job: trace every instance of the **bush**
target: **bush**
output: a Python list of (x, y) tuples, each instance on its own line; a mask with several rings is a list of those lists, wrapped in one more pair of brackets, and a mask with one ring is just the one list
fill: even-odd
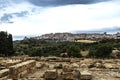
[(68, 47), (67, 52), (69, 57), (81, 57), (80, 50), (80, 48), (78, 46), (72, 45)]
[(90, 49), (89, 54), (90, 57), (105, 58), (110, 57), (110, 55), (112, 52), (112, 46), (105, 44), (101, 44), (103, 45), (99, 45), (94, 48)]

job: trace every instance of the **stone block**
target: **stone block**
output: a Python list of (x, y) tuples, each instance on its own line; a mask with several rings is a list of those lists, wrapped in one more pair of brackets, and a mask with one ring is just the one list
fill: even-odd
[(92, 74), (86, 71), (82, 72), (81, 73), (81, 80), (92, 80)]
[(9, 69), (2, 69), (4, 70), (0, 70), (0, 78), (4, 77), (9, 75)]
[(51, 80), (56, 80), (57, 76), (58, 76), (58, 72), (55, 70), (47, 70), (44, 75), (45, 80), (50, 80), (53, 79)]

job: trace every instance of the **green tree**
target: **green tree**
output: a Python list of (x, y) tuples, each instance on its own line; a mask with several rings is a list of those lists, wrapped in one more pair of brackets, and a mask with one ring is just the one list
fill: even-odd
[(3, 56), (8, 56), (13, 54), (13, 46), (12, 35), (7, 33), (8, 32), (1, 31), (0, 34), (0, 55)]
[(80, 50), (80, 48), (79, 47), (74, 45), (70, 45), (67, 50), (68, 56), (71, 57), (81, 57)]
[(13, 46), (13, 41), (12, 34), (9, 34), (7, 39), (8, 45), (7, 43), (8, 51), (8, 55), (12, 55), (14, 53)]
[(96, 53), (95, 55), (96, 51), (96, 48), (95, 47), (91, 47), (89, 50), (89, 52), (88, 57), (92, 57), (92, 58), (96, 57)]
[(0, 34), (0, 54), (3, 56), (5, 56), (7, 52), (7, 43), (6, 45), (7, 39), (7, 32), (5, 32), (1, 31)]
[(106, 58), (104, 57), (109, 57), (112, 52), (112, 47), (109, 45), (103, 45), (105, 44), (98, 46), (97, 50), (96, 51), (96, 56), (99, 57)]
[(102, 45), (98, 45), (95, 47), (90, 49), (89, 52), (89, 56), (91, 57), (104, 58), (110, 57), (110, 55), (112, 52), (112, 46), (107, 44), (100, 44)]
[(28, 55), (33, 56), (42, 56), (42, 52), (43, 53), (41, 49), (31, 49), (30, 52), (30, 54)]

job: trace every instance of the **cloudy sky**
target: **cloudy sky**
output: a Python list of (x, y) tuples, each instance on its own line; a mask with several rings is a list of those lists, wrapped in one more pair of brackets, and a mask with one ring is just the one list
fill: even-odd
[(38, 35), (44, 34), (46, 33), (65, 32), (85, 31), (119, 31), (120, 29), (120, 0), (0, 0), (0, 31), (6, 31), (9, 33), (13, 34), (14, 38), (14, 39), (18, 39), (23, 36)]

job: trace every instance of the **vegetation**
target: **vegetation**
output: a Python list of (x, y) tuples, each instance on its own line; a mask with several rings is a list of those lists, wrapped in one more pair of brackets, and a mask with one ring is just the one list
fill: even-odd
[[(30, 56), (51, 56), (49, 55), (54, 56), (60, 56), (61, 53), (67, 53), (68, 57), (82, 57), (81, 53), (79, 52), (84, 51), (89, 51), (88, 57), (108, 57), (106, 56), (99, 56), (101, 55), (104, 55), (106, 52), (101, 49), (103, 48), (100, 47), (102, 47), (106, 48), (107, 50), (106, 46), (104, 47), (105, 43), (106, 44), (106, 45), (111, 42), (108, 42), (106, 43), (104, 41), (100, 40), (99, 42), (89, 43), (84, 43), (78, 42), (80, 43), (72, 42), (45, 42), (47, 41), (31, 38), (25, 38), (25, 39), (19, 42), (16, 42), (16, 44), (14, 44), (14, 48), (16, 52), (17, 55), (26, 54)], [(99, 54), (100, 55), (94, 53), (97, 53), (99, 52)], [(102, 53), (102, 51), (103, 51), (103, 54)]]
[(20, 54), (24, 54), (22, 53), (32, 56), (51, 56), (49, 55), (54, 56), (60, 56), (61, 52), (62, 53), (70, 52), (68, 53), (69, 55), (67, 56), (72, 57), (72, 56), (74, 57), (76, 56), (75, 53), (80, 55), (80, 51), (79, 47), (80, 49), (79, 45), (76, 44), (72, 42), (47, 42), (43, 40), (39, 40), (35, 39), (37, 40), (31, 38), (29, 39), (25, 39), (21, 41), (19, 42), (21, 43), (14, 44), (14, 48), (16, 52), (16, 55)]
[(69, 57), (81, 57), (82, 55), (80, 53), (80, 48), (78, 46), (72, 45), (68, 47), (67, 52)]
[[(40, 39), (29, 38), (25, 37), (26, 38), (20, 41), (14, 41), (14, 45), (13, 46), (12, 36), (13, 35), (9, 34), (6, 32), (1, 31), (0, 34), (0, 56), (6, 56), (17, 55), (21, 55), (38, 56), (61, 56), (62, 53), (67, 53), (67, 57), (82, 57), (81, 52), (84, 53), (86, 50), (88, 53), (87, 57), (102, 58), (106, 58), (111, 57), (112, 50), (116, 49), (119, 50), (120, 50), (120, 39), (106, 39), (108, 38), (100, 39), (99, 40), (92, 42), (94, 41), (90, 42), (48, 42), (44, 40)], [(15, 51), (15, 55), (14, 53)], [(119, 53), (118, 55), (120, 55)]]
[(110, 56), (112, 52), (112, 46), (111, 46), (107, 44), (101, 44), (103, 45), (98, 45), (95, 47), (94, 48), (92, 47), (89, 52), (89, 56), (92, 57), (101, 58), (105, 58), (110, 57)]
[(7, 33), (8, 32), (1, 31), (0, 34), (0, 56), (10, 56), (14, 54), (13, 46), (12, 35)]

